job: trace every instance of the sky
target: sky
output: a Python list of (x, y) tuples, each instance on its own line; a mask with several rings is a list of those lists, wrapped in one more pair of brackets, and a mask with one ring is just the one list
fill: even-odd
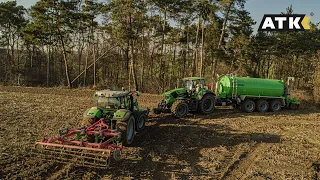
[[(256, 21), (256, 25), (254, 25), (254, 32), (256, 32), (259, 26), (261, 21), (264, 14), (280, 14), (281, 12), (285, 12), (287, 7), (289, 7), (292, 3), (294, 13), (297, 14), (303, 14), (310, 15), (310, 12), (311, 13), (315, 14), (311, 17), (310, 21), (315, 23), (320, 22), (320, 0), (247, 0), (246, 4), (245, 5), (245, 9), (249, 12), (250, 12), (252, 18)], [(38, 0), (17, 0), (18, 4), (23, 6), (27, 8), (35, 4)], [(6, 2), (6, 0), (0, 0), (0, 2)]]

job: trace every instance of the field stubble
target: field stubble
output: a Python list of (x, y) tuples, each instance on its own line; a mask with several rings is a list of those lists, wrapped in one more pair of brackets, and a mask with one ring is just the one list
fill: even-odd
[[(108, 170), (91, 167), (84, 167), (75, 163), (63, 163), (38, 159), (30, 157), (30, 149), (35, 141), (40, 139), (44, 136), (56, 136), (58, 128), (65, 127), (78, 127), (84, 111), (91, 106), (91, 98), (93, 91), (87, 90), (78, 90), (16, 87), (8, 87), (0, 86), (0, 113), (1, 117), (0, 134), (0, 179), (42, 179), (46, 178), (51, 179), (133, 179), (238, 179), (319, 179), (320, 153), (320, 111), (318, 107), (312, 104), (308, 104), (310, 97), (300, 95), (304, 102), (300, 109), (296, 111), (284, 110), (278, 113), (267, 113), (263, 114), (257, 113), (248, 114), (235, 110), (217, 110), (214, 114), (206, 116), (195, 114), (183, 119), (176, 119), (166, 115), (157, 116), (151, 115), (144, 131), (136, 136), (134, 146), (124, 148), (122, 161), (112, 161), (111, 166)], [(161, 100), (161, 96), (143, 94), (140, 98), (140, 105), (152, 108)]]

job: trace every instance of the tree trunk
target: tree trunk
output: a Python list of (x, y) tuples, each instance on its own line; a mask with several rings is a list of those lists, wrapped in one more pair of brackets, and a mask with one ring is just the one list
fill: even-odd
[(202, 25), (202, 42), (200, 60), (200, 77), (203, 77), (204, 76), (203, 67), (204, 52), (204, 44), (205, 46), (204, 39), (204, 33), (205, 35), (204, 28), (205, 21), (203, 18)]
[(142, 53), (141, 51), (142, 55), (142, 62), (141, 67), (140, 82), (140, 86), (141, 92), (144, 88), (144, 84), (143, 82), (144, 76), (144, 68), (145, 56), (145, 52), (147, 52), (147, 51), (144, 46), (144, 28), (142, 31)]
[(30, 67), (33, 68), (33, 60), (35, 52), (35, 45), (32, 45), (32, 51), (30, 59)]
[[(234, 1), (232, 0), (229, 5), (227, 10), (223, 25), (222, 31), (220, 37), (219, 43), (218, 45), (218, 49), (220, 49), (224, 38), (225, 32), (226, 27), (230, 11), (231, 9), (232, 4), (233, 6)], [(214, 64), (212, 75), (213, 79), (215, 77), (217, 64), (218, 63), (218, 59), (215, 59)]]
[(136, 91), (138, 91), (137, 77), (136, 75), (135, 68), (135, 64), (134, 49), (134, 44), (133, 40), (131, 40), (130, 47), (131, 64), (131, 68), (133, 81), (135, 88)]
[(57, 30), (58, 29), (60, 39), (62, 47), (63, 55), (64, 62), (65, 66), (65, 71), (67, 83), (68, 88), (71, 88), (71, 85), (69, 76), (68, 65), (67, 54), (64, 41), (63, 38), (60, 28), (58, 26)]
[(165, 33), (166, 19), (167, 7), (165, 7), (164, 12), (164, 20), (162, 29), (162, 33), (161, 48), (160, 66), (160, 73), (161, 87), (161, 91), (165, 90), (164, 89), (165, 82), (164, 78), (165, 76), (164, 69), (163, 65), (164, 67), (164, 56), (163, 58), (164, 54), (164, 45)]
[(49, 86), (49, 82), (50, 72), (50, 46), (48, 46), (48, 50), (47, 61), (47, 74), (46, 81), (46, 85)]
[(96, 64), (95, 59), (96, 61), (95, 56), (95, 44), (93, 44), (93, 62), (94, 60), (93, 64), (94, 62), (93, 67), (94, 65), (93, 69), (94, 73), (93, 71), (93, 84), (95, 88), (96, 84)]
[(88, 62), (88, 58), (90, 51), (88, 47), (85, 60), (85, 65), (84, 80), (84, 86), (86, 86), (87, 72)]
[(200, 15), (198, 15), (198, 22), (196, 36), (196, 41), (194, 51), (194, 58), (192, 68), (192, 75), (190, 76), (195, 76), (197, 67), (198, 51), (198, 40), (200, 25)]
[[(78, 50), (78, 76), (81, 72), (81, 61), (83, 48), (81, 46)], [(78, 79), (78, 88), (80, 85), (80, 79)]]

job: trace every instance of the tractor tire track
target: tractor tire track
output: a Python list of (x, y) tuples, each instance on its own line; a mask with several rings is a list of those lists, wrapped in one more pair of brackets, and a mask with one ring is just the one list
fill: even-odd
[(227, 153), (224, 154), (224, 161), (223, 159), (222, 164), (219, 165), (219, 169), (209, 176), (212, 177), (214, 179), (225, 179), (232, 170), (237, 162), (238, 158), (248, 149), (244, 146), (242, 145), (238, 145), (240, 146), (237, 146), (233, 149), (232, 149)]
[(73, 164), (72, 163), (68, 163), (70, 164), (67, 164), (63, 166), (61, 164), (61, 168), (53, 173), (49, 178), (48, 176), (48, 180), (50, 180), (63, 179), (66, 175), (70, 169), (72, 169)]
[(251, 171), (250, 170), (261, 157), (263, 153), (264, 150), (269, 149), (267, 148), (271, 145), (264, 143), (260, 143), (256, 144), (253, 150), (249, 152), (246, 158), (242, 160), (237, 168), (237, 172), (240, 172), (239, 177), (235, 176), (237, 180), (238, 179), (244, 179), (248, 178), (248, 176), (252, 173), (250, 173)]
[[(242, 148), (241, 146), (235, 150), (232, 157), (228, 157), (232, 160), (226, 161), (229, 162), (220, 175), (222, 175), (217, 179), (226, 179), (230, 176), (231, 176), (234, 171), (237, 170), (242, 163), (243, 161), (247, 161), (248, 155), (256, 150), (259, 146), (258, 142), (253, 144), (250, 144), (250, 148)], [(248, 162), (252, 160), (250, 158), (250, 160)], [(237, 179), (239, 178), (234, 178)]]
[(19, 163), (15, 163), (7, 164), (5, 168), (1, 170), (3, 172), (0, 172), (5, 174), (5, 176), (3, 177), (12, 179), (16, 178), (19, 178), (19, 175), (24, 172), (26, 172), (33, 168), (41, 165), (42, 164), (38, 161), (34, 159), (27, 159), (24, 161), (19, 161)]
[(50, 169), (51, 169), (56, 166), (56, 163), (54, 162), (51, 162), (47, 163), (43, 163), (42, 165), (38, 166), (33, 166), (26, 168), (23, 170), (19, 172), (15, 175), (10, 177), (10, 178), (15, 179), (27, 178), (30, 179), (39, 179), (39, 176), (41, 180), (41, 173), (46, 172)]
[(221, 179), (228, 179), (228, 177), (232, 177), (232, 179), (245, 179), (249, 177), (251, 172), (252, 171), (249, 171), (261, 157), (262, 153), (266, 148), (267, 150), (270, 145), (266, 143), (254, 143), (251, 148), (248, 150), (235, 154), (234, 158), (233, 163), (230, 163), (229, 167), (221, 177)]

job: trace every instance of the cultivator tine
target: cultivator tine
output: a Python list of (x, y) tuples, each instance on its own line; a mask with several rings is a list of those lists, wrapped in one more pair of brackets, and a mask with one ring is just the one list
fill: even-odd
[(51, 160), (60, 162), (65, 163), (69, 163), (71, 162), (76, 164), (79, 165), (79, 164), (86, 167), (91, 166), (97, 168), (97, 167), (102, 168), (106, 168), (106, 161), (110, 156), (111, 155), (99, 152), (89, 152), (86, 150), (71, 149), (67, 148), (66, 149), (62, 148), (51, 147), (47, 146), (48, 147), (42, 147), (35, 150), (38, 150), (38, 156), (43, 159), (46, 160)]
[[(37, 156), (45, 159), (46, 160), (55, 160), (68, 163), (72, 162), (78, 165), (86, 166), (88, 165), (93, 166), (108, 167), (110, 163), (110, 156), (114, 150), (119, 150), (119, 151), (123, 148), (121, 144), (118, 144), (118, 137), (121, 135), (118, 129), (115, 130), (109, 129), (103, 118), (98, 121), (89, 127), (85, 129), (83, 128), (79, 129), (63, 129), (63, 131), (59, 131), (60, 136), (53, 138), (44, 138), (39, 142), (35, 142), (35, 148), (38, 155)], [(95, 142), (87, 141), (83, 141), (82, 136), (95, 136)]]

